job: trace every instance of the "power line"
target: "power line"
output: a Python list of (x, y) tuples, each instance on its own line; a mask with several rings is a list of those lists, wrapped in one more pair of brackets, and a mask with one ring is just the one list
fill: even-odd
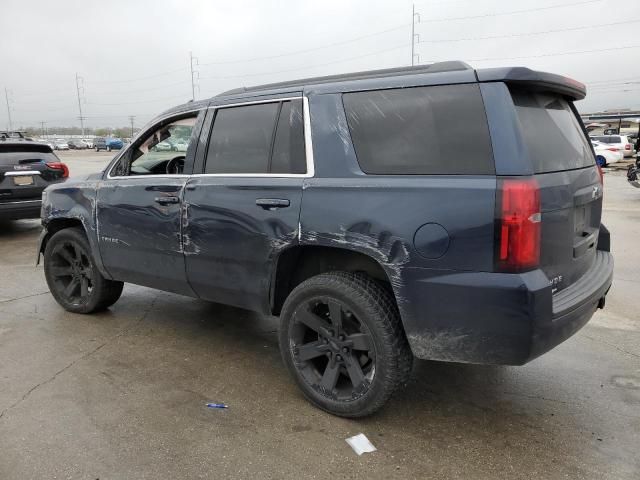
[(489, 58), (469, 59), (465, 61), (472, 62), (490, 61), (503, 60), (514, 60), (532, 58), (538, 58), (558, 56), (573, 55), (589, 53), (595, 53), (600, 52), (613, 51), (636, 48), (640, 48), (640, 45), (632, 45), (628, 46), (616, 47), (601, 49), (586, 50), (580, 51), (562, 52), (545, 54), (533, 55), (510, 57), (493, 57)]
[(428, 39), (419, 41), (418, 43), (447, 43), (469, 41), (487, 40), (491, 39), (510, 38), (540, 35), (552, 33), (557, 33), (605, 27), (636, 23), (640, 23), (640, 19), (633, 20), (603, 24), (592, 25), (577, 27), (535, 32), (511, 34), (480, 37), (474, 37), (451, 39)]
[(249, 77), (255, 77), (272, 75), (282, 73), (287, 73), (296, 71), (312, 69), (314, 68), (336, 64), (358, 59), (383, 54), (381, 53), (386, 53), (400, 49), (407, 48), (406, 43), (388, 49), (380, 50), (370, 53), (328, 62), (310, 65), (289, 69), (274, 71), (269, 71), (254, 73), (242, 74), (223, 76), (217, 76), (201, 77), (201, 80), (212, 79), (231, 79)]
[(425, 23), (430, 23), (452, 21), (483, 18), (512, 15), (516, 14), (547, 10), (581, 5), (601, 2), (604, 0), (586, 0), (584, 1), (555, 5), (519, 10), (515, 10), (511, 11), (477, 15), (457, 17), (450, 17), (431, 19), (425, 20)]
[(153, 99), (137, 101), (130, 102), (110, 103), (96, 103), (90, 102), (89, 105), (102, 106), (115, 106), (135, 104), (142, 103), (146, 103), (159, 102), (172, 99), (179, 98), (185, 98), (185, 95), (178, 95), (180, 96), (165, 97), (157, 99)]
[(342, 41), (325, 44), (321, 46), (304, 49), (280, 54), (239, 60), (219, 61), (199, 63), (199, 66), (220, 65), (238, 64), (258, 61), (263, 60), (268, 60), (307, 53), (355, 42), (367, 38), (369, 38), (390, 32), (399, 30), (410, 26), (410, 23), (406, 23), (398, 26), (368, 34)]
[(183, 72), (188, 71), (187, 67), (178, 69), (162, 72), (157, 73), (152, 75), (131, 79), (111, 81), (89, 81), (86, 83), (93, 84), (111, 84), (124, 83), (128, 83), (146, 80), (172, 74), (172, 73)]
[(602, 80), (597, 80), (589, 82), (585, 82), (589, 85), (593, 85), (602, 83), (617, 82), (627, 81), (636, 80), (640, 80), (640, 76), (636, 76), (634, 77), (630, 77), (614, 79)]
[(131, 90), (130, 89), (118, 91), (96, 92), (91, 91), (91, 95), (127, 95), (133, 93), (137, 93), (151, 91), (160, 90), (180, 85), (185, 85), (190, 84), (189, 80), (185, 80), (178, 82), (155, 87), (141, 89)]

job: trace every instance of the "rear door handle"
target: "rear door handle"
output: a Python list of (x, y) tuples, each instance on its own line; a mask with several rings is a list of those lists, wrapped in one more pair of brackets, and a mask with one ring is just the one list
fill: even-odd
[(180, 198), (175, 196), (167, 196), (163, 197), (157, 197), (155, 198), (155, 202), (161, 204), (161, 205), (176, 204), (180, 202)]
[(290, 203), (289, 199), (267, 198), (260, 198), (256, 200), (256, 205), (266, 210), (273, 210), (279, 208), (284, 208), (289, 207)]

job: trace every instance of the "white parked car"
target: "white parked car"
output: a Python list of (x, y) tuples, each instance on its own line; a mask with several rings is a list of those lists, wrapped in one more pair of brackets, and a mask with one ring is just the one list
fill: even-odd
[(619, 162), (623, 160), (623, 153), (621, 149), (613, 145), (592, 140), (592, 142), (596, 156), (596, 163), (601, 167), (603, 167), (610, 164)]
[(83, 138), (82, 141), (84, 143), (87, 145), (87, 148), (91, 149), (95, 148), (94, 147), (93, 139), (85, 138)]
[(56, 150), (69, 150), (69, 146), (66, 140), (62, 139), (57, 139), (53, 141), (55, 151)]
[(619, 148), (623, 153), (623, 157), (632, 157), (635, 153), (634, 146), (626, 135), (601, 135), (597, 136), (592, 136), (590, 139)]

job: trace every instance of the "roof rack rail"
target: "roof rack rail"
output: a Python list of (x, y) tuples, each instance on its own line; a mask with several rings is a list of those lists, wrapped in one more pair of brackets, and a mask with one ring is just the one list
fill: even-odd
[(460, 61), (445, 61), (422, 65), (374, 70), (307, 78), (290, 81), (280, 82), (249, 87), (242, 87), (226, 91), (216, 95), (217, 97), (244, 93), (285, 88), (300, 87), (308, 85), (374, 78), (389, 76), (395, 76), (445, 72), (467, 70), (474, 70), (471, 66), (464, 62)]

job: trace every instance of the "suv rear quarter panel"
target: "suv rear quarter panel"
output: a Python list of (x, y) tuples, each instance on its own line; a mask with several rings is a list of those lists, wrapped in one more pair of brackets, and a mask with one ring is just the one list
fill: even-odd
[[(424, 331), (426, 322), (437, 322), (437, 312), (417, 312), (411, 307), (412, 299), (411, 283), (417, 278), (429, 278), (436, 282), (438, 277), (447, 277), (456, 272), (490, 272), (493, 268), (494, 221), (496, 180), (494, 176), (430, 175), (366, 175), (360, 170), (348, 128), (340, 94), (330, 93), (309, 96), (314, 157), (316, 166), (316, 176), (305, 181), (301, 212), (300, 243), (333, 247), (356, 251), (370, 256), (383, 267), (392, 285), (410, 343), (415, 332)], [(428, 223), (437, 223), (447, 231), (449, 242), (447, 250), (439, 258), (425, 258), (415, 248), (414, 239), (417, 229)], [(427, 284), (424, 295), (429, 295)]]

